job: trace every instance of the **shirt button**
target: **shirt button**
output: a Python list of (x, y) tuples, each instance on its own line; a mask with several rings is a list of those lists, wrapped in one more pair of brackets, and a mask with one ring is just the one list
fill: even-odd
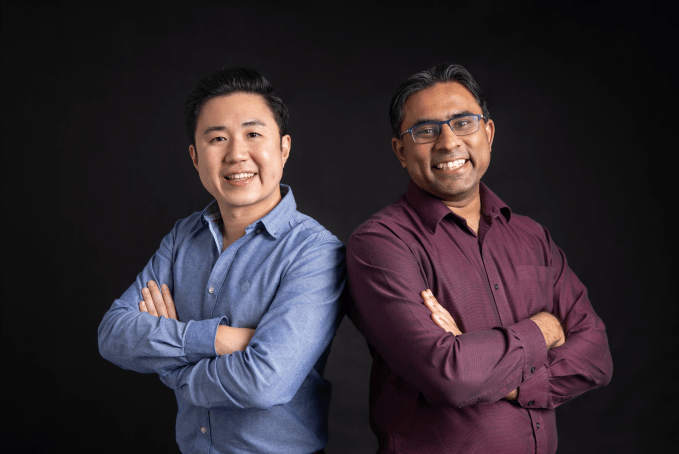
[(539, 430), (540, 426), (540, 423), (536, 423), (536, 426)]
[(534, 373), (535, 371), (535, 367), (532, 367), (531, 369), (531, 373)]
[(499, 289), (499, 285), (497, 284), (494, 285), (495, 290), (498, 290)]
[(535, 400), (530, 400), (527, 405), (529, 406), (533, 405), (534, 401)]
[(256, 235), (257, 234), (261, 233), (261, 229), (257, 229), (256, 231)]
[(209, 291), (210, 294), (214, 293), (214, 287), (210, 287), (208, 291)]
[[(208, 430), (204, 427), (201, 427), (200, 431), (202, 432), (200, 433), (206, 433), (207, 431)], [(538, 426), (539, 428), (539, 423)]]

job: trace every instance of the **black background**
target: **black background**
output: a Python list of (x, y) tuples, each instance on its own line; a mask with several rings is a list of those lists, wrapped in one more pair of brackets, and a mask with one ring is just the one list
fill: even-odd
[[(409, 179), (391, 152), (387, 113), (389, 100), (396, 87), (413, 73), (447, 60), (467, 66), (485, 91), (497, 132), (486, 182), (516, 212), (530, 216), (547, 227), (588, 289), (594, 307), (606, 324), (615, 367), (611, 384), (561, 406), (557, 412), (560, 453), (659, 452), (676, 444), (677, 303), (673, 240), (671, 234), (674, 142), (676, 87), (670, 80), (676, 54), (670, 13), (647, 1), (629, 5), (572, 1), (556, 7), (540, 2), (412, 2), (334, 3), (312, 6), (302, 3), (200, 1), (186, 2), (57, 2), (38, 9), (32, 1), (2, 3), (3, 157), (4, 204), (2, 330), (3, 347), (2, 388), (4, 396), (3, 452), (51, 452), (61, 445), (68, 452), (174, 452), (175, 397), (155, 376), (123, 371), (99, 357), (96, 327), (109, 306), (130, 284), (177, 220), (203, 208), (210, 200), (190, 162), (183, 124), (183, 101), (197, 79), (225, 66), (255, 67), (273, 82), (291, 111), (292, 152), (282, 182), (292, 185), (300, 210), (320, 221), (344, 242), (363, 220), (404, 193)], [(348, 319), (343, 320), (325, 374), (334, 384), (328, 453), (371, 453), (378, 445), (367, 424), (367, 393), (370, 361), (365, 342)]]

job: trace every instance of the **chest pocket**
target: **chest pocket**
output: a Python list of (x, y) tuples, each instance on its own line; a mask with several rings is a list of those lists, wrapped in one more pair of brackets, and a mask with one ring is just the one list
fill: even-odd
[(553, 272), (551, 268), (546, 266), (526, 265), (517, 265), (517, 271), (518, 283), (530, 315), (543, 311), (553, 312)]

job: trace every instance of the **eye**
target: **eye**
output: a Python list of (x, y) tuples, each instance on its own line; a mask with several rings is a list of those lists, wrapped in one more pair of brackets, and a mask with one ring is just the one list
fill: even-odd
[(246, 134), (246, 137), (251, 138), (261, 137), (261, 134), (260, 134), (256, 132), (250, 132)]
[(221, 136), (217, 136), (210, 140), (210, 142), (221, 142), (227, 140), (226, 138)]
[(426, 124), (420, 125), (414, 128), (413, 131), (414, 134), (421, 137), (426, 136), (434, 136), (438, 134), (439, 128), (437, 124), (433, 123)]

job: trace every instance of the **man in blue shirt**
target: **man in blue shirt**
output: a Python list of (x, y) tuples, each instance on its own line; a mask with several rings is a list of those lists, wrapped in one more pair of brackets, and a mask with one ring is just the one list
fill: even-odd
[(313, 219), (297, 211), (291, 188), (279, 183), (290, 152), (291, 138), (286, 134), (288, 111), (267, 80), (253, 70), (233, 69), (218, 72), (199, 81), (186, 103), (186, 122), (190, 141), (189, 152), (204, 186), (216, 199), (205, 209), (177, 222), (136, 280), (106, 314), (99, 328), (99, 346), (102, 356), (122, 368), (156, 374), (176, 393), (178, 405), (176, 440), (183, 453), (313, 453), (326, 447), (330, 383), (322, 377), (332, 340), (342, 315), (339, 299), (345, 283), (345, 250), (342, 243)]

